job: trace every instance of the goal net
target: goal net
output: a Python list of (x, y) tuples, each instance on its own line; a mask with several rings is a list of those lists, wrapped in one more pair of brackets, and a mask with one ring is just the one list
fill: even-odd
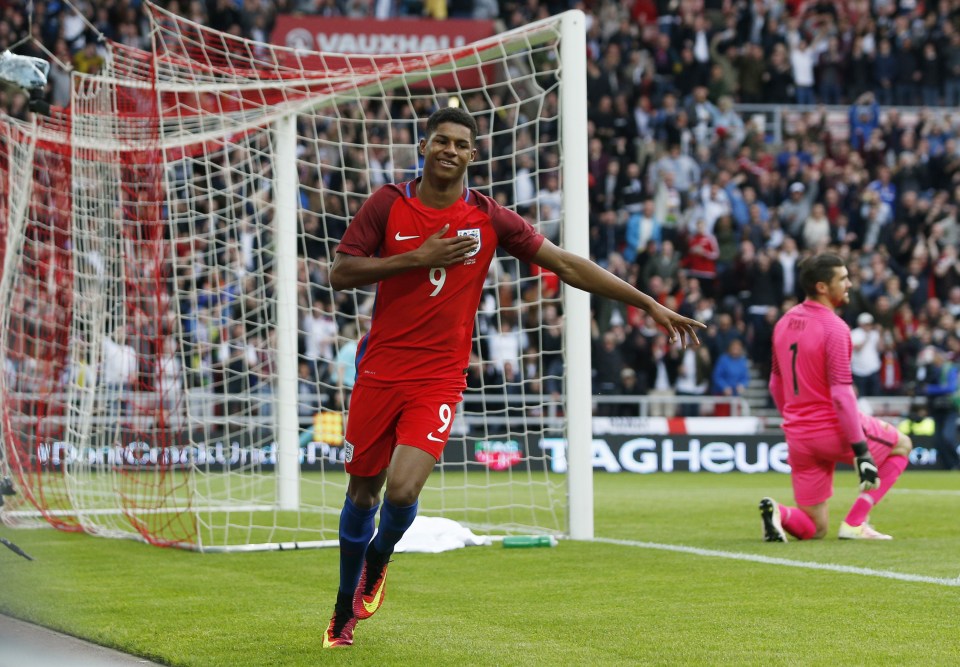
[[(333, 292), (327, 278), (337, 243), (359, 206), (380, 184), (412, 180), (420, 172), (415, 148), (430, 112), (443, 105), (461, 105), (477, 118), (479, 157), (468, 173), (469, 185), (514, 209), (556, 242), (582, 252), (586, 237), (586, 134), (582, 14), (576, 11), (464, 46), (422, 54), (375, 56), (311, 53), (256, 43), (210, 30), (147, 4), (154, 48), (149, 54), (112, 44), (107, 66), (99, 76), (75, 75), (70, 113), (31, 126), (5, 118), (0, 121), (0, 164), (7, 229), (0, 294), (4, 325), (0, 338), (3, 443), (7, 460), (32, 508), (15, 507), (2, 515), (7, 522), (30, 521), (38, 514), (58, 527), (201, 550), (291, 548), (335, 543), (346, 484), (342, 451), (358, 341), (369, 328), (376, 288)], [(490, 270), (476, 322), (468, 384), (448, 445), (421, 498), (421, 511), (491, 533), (532, 532), (591, 537), (588, 304), (583, 294), (559, 286), (557, 278), (502, 254)]]

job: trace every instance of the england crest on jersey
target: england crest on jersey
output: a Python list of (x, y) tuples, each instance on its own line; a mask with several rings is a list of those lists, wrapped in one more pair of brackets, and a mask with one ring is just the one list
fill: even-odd
[(481, 230), (478, 228), (471, 228), (469, 229), (462, 229), (457, 231), (457, 236), (469, 236), (475, 238), (477, 242), (475, 249), (464, 256), (468, 258), (475, 256), (479, 252), (481, 245)]

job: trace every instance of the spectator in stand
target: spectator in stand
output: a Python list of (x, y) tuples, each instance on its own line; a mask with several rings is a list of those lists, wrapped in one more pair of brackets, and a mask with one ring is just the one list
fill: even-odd
[(816, 54), (808, 41), (805, 37), (801, 37), (796, 45), (790, 50), (790, 62), (795, 88), (795, 100), (797, 104), (806, 105), (815, 104), (814, 86), (815, 82), (814, 75), (814, 68), (816, 61)]
[(730, 216), (721, 216), (717, 221), (714, 230), (714, 236), (717, 241), (718, 248), (717, 267), (717, 282), (721, 284), (725, 281), (727, 275), (733, 266), (739, 250), (738, 233)]
[(786, 47), (782, 44), (776, 44), (773, 48), (766, 71), (763, 76), (764, 87), (767, 103), (782, 104), (791, 102), (794, 98), (794, 83), (792, 67), (787, 55)]
[(183, 393), (184, 377), (181, 357), (176, 338), (170, 334), (162, 338), (162, 348), (157, 361), (156, 367), (157, 377), (155, 382), (159, 403), (158, 407), (163, 406), (166, 410), (168, 415), (179, 413), (181, 409), (181, 398)]
[(730, 215), (732, 211), (731, 201), (728, 194), (715, 179), (705, 177), (705, 183), (700, 189), (698, 200), (690, 211), (692, 220), (687, 230), (687, 234), (695, 232), (696, 223), (700, 220), (704, 221), (706, 231), (712, 232), (718, 217), (725, 215)]
[(881, 200), (895, 212), (898, 202), (898, 189), (896, 183), (893, 182), (893, 176), (890, 167), (881, 164), (877, 169), (877, 178), (868, 183), (867, 189), (878, 194)]
[(651, 344), (652, 361), (649, 396), (661, 400), (656, 400), (650, 404), (650, 416), (674, 417), (676, 413), (675, 403), (671, 400), (676, 394), (676, 382), (680, 359), (680, 348), (669, 344), (667, 337), (660, 333), (656, 333)]
[(672, 286), (676, 286), (679, 270), (680, 272), (680, 261), (675, 249), (673, 242), (665, 239), (660, 246), (660, 252), (647, 260), (644, 266), (642, 274), (642, 279), (644, 284), (649, 283), (653, 276), (657, 276)]
[(873, 92), (869, 91), (859, 96), (856, 101), (849, 109), (848, 118), (850, 133), (850, 142), (855, 151), (862, 150), (868, 139), (880, 125), (880, 107)]
[(853, 375), (853, 380), (859, 396), (864, 397), (878, 396), (882, 394), (880, 387), (881, 351), (881, 334), (875, 323), (874, 318), (869, 312), (863, 312), (857, 318), (857, 327), (852, 330), (851, 335), (853, 350), (851, 360), (851, 368)]
[(134, 348), (128, 344), (126, 327), (122, 325), (116, 328), (112, 336), (105, 336), (102, 345), (102, 371), (100, 375), (108, 395), (107, 400), (106, 417), (115, 421), (127, 413), (127, 404), (129, 392), (133, 391), (136, 386), (138, 375), (138, 357)]
[(746, 128), (739, 112), (735, 109), (733, 97), (725, 95), (718, 99), (717, 112), (714, 119), (715, 138), (711, 145), (722, 155), (732, 155), (737, 151), (744, 141), (746, 134)]
[(324, 360), (330, 360), (334, 358), (334, 346), (338, 333), (337, 323), (331, 310), (329, 298), (319, 298), (314, 300), (309, 312), (304, 313), (300, 329), (303, 333), (303, 345), (304, 356), (314, 364), (314, 376), (317, 380), (326, 379), (330, 371), (327, 364)]
[(686, 207), (692, 191), (699, 185), (701, 178), (701, 169), (698, 163), (689, 155), (685, 154), (681, 151), (680, 143), (673, 143), (669, 147), (667, 152), (652, 165), (649, 175), (649, 191), (657, 193), (660, 184), (667, 180), (666, 174), (672, 174), (672, 182), (667, 184), (678, 191), (681, 196), (681, 206)]
[[(769, 307), (760, 321), (755, 324), (750, 334), (749, 343), (751, 353), (750, 358), (752, 363), (755, 367), (760, 378), (769, 378), (772, 362), (772, 350), (773, 330), (781, 314), (778, 307)], [(767, 404), (773, 407), (772, 398)]]
[[(960, 259), (956, 245), (943, 245), (942, 251), (935, 246), (931, 251), (931, 255), (939, 250), (933, 264), (932, 270), (936, 293), (937, 297), (943, 302), (948, 303), (954, 299), (953, 294), (960, 285)], [(957, 318), (958, 313), (954, 312), (955, 306), (950, 307), (951, 313)]]
[(893, 53), (889, 39), (880, 39), (878, 46), (878, 52), (874, 60), (874, 71), (873, 76), (877, 86), (875, 93), (879, 103), (885, 106), (894, 104), (894, 93), (898, 70), (897, 56)]
[(944, 97), (943, 102), (945, 106), (953, 108), (960, 106), (960, 32), (950, 24), (946, 22), (945, 27), (949, 25), (951, 29), (946, 43), (944, 56), (942, 62), (944, 82)]
[[(621, 372), (626, 366), (620, 348), (620, 343), (614, 331), (608, 331), (594, 339), (593, 360), (592, 364), (593, 372), (593, 392), (594, 396), (617, 395), (622, 391), (621, 378)], [(597, 415), (609, 416), (615, 412), (611, 403), (605, 404), (601, 403)]]
[(783, 298), (799, 297), (798, 278), (798, 265), (800, 256), (795, 239), (787, 236), (777, 253), (777, 259), (781, 267), (781, 273), (783, 280)]
[(562, 346), (563, 338), (563, 318), (558, 314), (557, 307), (552, 302), (543, 306), (542, 315), (542, 328), (540, 340), (540, 348), (544, 391), (558, 398), (562, 390), (562, 385), (564, 374), (564, 366)]
[(74, 55), (73, 61), (74, 69), (79, 72), (86, 74), (98, 74), (105, 63), (105, 58), (98, 51), (97, 43), (91, 40), (86, 43), (81, 50)]
[(843, 76), (846, 60), (845, 54), (842, 52), (839, 38), (835, 35), (828, 38), (826, 50), (819, 54), (816, 63), (816, 76), (820, 104), (837, 105), (841, 102), (844, 81)]
[(931, 346), (924, 349), (919, 361), (921, 365), (918, 380), (923, 383), (923, 393), (927, 396), (930, 413), (936, 425), (935, 436), (935, 444), (942, 467), (947, 470), (960, 470), (960, 457), (957, 450), (958, 386), (958, 370), (956, 365), (949, 361), (943, 349)]
[(764, 102), (764, 75), (767, 67), (762, 46), (758, 43), (748, 43), (741, 48), (740, 54), (736, 57), (735, 62), (738, 72), (737, 74), (740, 86), (739, 93), (739, 101), (745, 104), (755, 104)]
[(662, 241), (662, 225), (655, 215), (655, 204), (652, 198), (647, 198), (642, 205), (642, 211), (631, 213), (627, 219), (626, 228), (626, 244), (624, 250), (624, 259), (631, 263), (635, 262), (642, 249), (652, 240), (658, 248)]
[(510, 363), (514, 369), (521, 369), (520, 361), (528, 342), (526, 334), (520, 329), (515, 328), (514, 322), (507, 316), (500, 318), (499, 327), (495, 327), (493, 331), (489, 333), (486, 342), (488, 351), (487, 358), (502, 374), (505, 363)]
[(717, 278), (717, 260), (719, 256), (719, 245), (715, 236), (708, 231), (706, 221), (701, 218), (697, 221), (694, 233), (687, 242), (687, 250), (682, 260), (682, 264), (686, 270), (687, 275), (698, 279), (702, 287), (704, 294), (711, 297), (715, 295), (715, 282)]
[(935, 43), (928, 41), (922, 46), (922, 56), (919, 63), (920, 71), (920, 77), (919, 82), (920, 86), (922, 103), (930, 108), (940, 104), (941, 91), (942, 87), (941, 62)]
[(884, 231), (893, 221), (893, 212), (891, 207), (882, 200), (878, 192), (874, 190), (867, 190), (862, 193), (862, 203), (860, 209), (861, 224), (863, 228), (861, 246), (865, 252), (870, 253), (877, 249), (877, 246), (881, 239), (881, 235)]
[(656, 188), (654, 199), (654, 215), (661, 224), (662, 236), (665, 240), (676, 241), (679, 237), (679, 228), (684, 207), (683, 196), (675, 186), (675, 174), (671, 170), (662, 174), (662, 179)]
[(894, 78), (894, 103), (901, 106), (912, 106), (917, 104), (919, 100), (919, 87), (922, 77), (919, 60), (914, 47), (913, 39), (906, 33), (901, 37), (899, 47), (896, 51), (896, 64)]
[(795, 181), (789, 187), (788, 198), (781, 202), (777, 209), (778, 220), (790, 236), (796, 239), (801, 237), (803, 225), (809, 216), (814, 202), (818, 193), (818, 189), (815, 183), (809, 190), (801, 181)]
[(804, 223), (802, 229), (801, 237), (805, 248), (815, 252), (822, 251), (831, 241), (831, 226), (822, 203), (815, 203), (812, 207), (810, 214)]
[(73, 60), (66, 39), (57, 39), (54, 49), (55, 61), (51, 61), (51, 66), (48, 76), (50, 96), (50, 101), (53, 106), (64, 108), (69, 107), (72, 84), (71, 75), (71, 64)]
[(669, 34), (658, 33), (651, 51), (651, 55), (654, 67), (654, 88), (656, 96), (661, 96), (673, 90), (676, 67), (680, 60), (679, 55), (673, 47)]
[(701, 85), (694, 88), (691, 100), (687, 106), (687, 113), (690, 119), (694, 137), (698, 145), (708, 145), (714, 133), (716, 119), (719, 114), (719, 110), (709, 98), (707, 86)]
[(750, 290), (746, 305), (748, 321), (747, 336), (752, 337), (755, 329), (771, 307), (778, 308), (785, 298), (783, 287), (784, 283), (782, 266), (774, 259), (776, 251), (768, 250), (762, 250), (757, 253), (754, 261), (748, 270), (748, 282)]
[(676, 394), (680, 401), (680, 415), (685, 417), (700, 416), (700, 404), (692, 398), (705, 396), (710, 388), (712, 369), (712, 364), (709, 351), (704, 345), (699, 347), (684, 349), (678, 369), (676, 384)]
[(313, 365), (302, 359), (298, 365), (298, 394), (297, 405), (298, 415), (302, 421), (311, 418), (319, 411), (321, 400), (318, 391), (318, 385), (313, 376)]
[(369, 317), (362, 317), (357, 319), (361, 324), (362, 330), (358, 331), (357, 327), (351, 323), (341, 328), (336, 357), (336, 362), (331, 369), (331, 383), (348, 394), (352, 389), (356, 380), (356, 360), (358, 348), (358, 341), (368, 333)]
[[(719, 356), (713, 368), (712, 377), (712, 389), (714, 395), (729, 398), (743, 397), (750, 380), (748, 360), (745, 356), (743, 342), (738, 338), (734, 338), (728, 345), (726, 351)], [(733, 414), (733, 403), (718, 404), (714, 414), (721, 416)]]
[(847, 94), (844, 99), (857, 100), (870, 90), (873, 79), (873, 62), (872, 57), (865, 48), (865, 40), (863, 36), (857, 35), (853, 39), (850, 51), (846, 58), (846, 68), (844, 74), (844, 88)]
[(728, 312), (717, 313), (708, 327), (705, 339), (705, 343), (711, 354), (711, 359), (715, 360), (719, 359), (720, 355), (726, 352), (734, 339), (743, 341), (744, 333), (738, 327), (739, 323), (735, 323), (732, 315)]
[[(639, 379), (636, 371), (632, 368), (628, 367), (624, 367), (621, 371), (619, 394), (623, 396), (640, 396), (645, 395), (646, 391)], [(639, 402), (637, 404), (627, 403), (623, 403), (612, 405), (611, 416), (626, 417), (635, 417), (640, 415)]]

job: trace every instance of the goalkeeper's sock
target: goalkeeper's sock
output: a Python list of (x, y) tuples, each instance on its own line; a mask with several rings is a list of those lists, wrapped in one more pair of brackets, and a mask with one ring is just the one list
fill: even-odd
[(880, 487), (860, 494), (845, 519), (846, 524), (854, 527), (862, 525), (875, 505), (880, 501), (894, 484), (908, 465), (907, 457), (898, 455), (888, 457), (880, 467), (878, 473), (880, 481)]
[(380, 518), (377, 534), (373, 541), (373, 545), (377, 552), (384, 557), (388, 557), (393, 553), (395, 545), (399, 542), (403, 535), (413, 522), (418, 510), (418, 501), (407, 507), (399, 507), (392, 504), (388, 500), (384, 500), (381, 507)]
[(781, 515), (781, 525), (788, 533), (801, 540), (810, 539), (816, 534), (816, 526), (812, 519), (804, 512), (797, 508), (790, 507), (780, 504), (779, 508)]
[(379, 506), (375, 506), (369, 509), (358, 508), (347, 496), (340, 517), (339, 532), (340, 554), (340, 583), (339, 594), (348, 596), (351, 600), (357, 587), (364, 561), (366, 549), (374, 533), (376, 514)]
[(858, 497), (851, 508), (844, 520), (846, 524), (852, 527), (857, 527), (863, 524), (867, 518), (874, 505), (874, 501), (867, 492), (862, 492)]

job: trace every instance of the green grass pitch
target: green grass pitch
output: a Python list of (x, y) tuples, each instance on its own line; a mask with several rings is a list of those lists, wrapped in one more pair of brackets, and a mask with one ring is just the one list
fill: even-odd
[(37, 560), (29, 563), (6, 550), (0, 551), (0, 611), (168, 665), (246, 666), (339, 664), (394, 665), (955, 665), (960, 655), (960, 523), (960, 480), (955, 473), (907, 473), (870, 519), (882, 531), (895, 535), (894, 542), (839, 542), (835, 529), (856, 494), (853, 473), (840, 473), (831, 505), (832, 536), (816, 543), (763, 544), (756, 502), (764, 495), (790, 501), (789, 479), (783, 475), (703, 474), (595, 475), (596, 543), (561, 542), (557, 548), (505, 550), (499, 546), (469, 548), (442, 554), (399, 554), (392, 565), (386, 603), (374, 618), (359, 623), (353, 648), (322, 652), (319, 637), (330, 617), (338, 576), (336, 550), (234, 554), (201, 554), (46, 530), (0, 530)]

